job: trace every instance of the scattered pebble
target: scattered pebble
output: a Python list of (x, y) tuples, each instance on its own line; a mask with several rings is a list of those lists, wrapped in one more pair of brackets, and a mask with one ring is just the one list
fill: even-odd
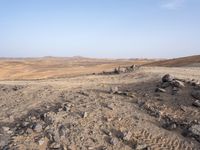
[(44, 138), (40, 138), (42, 139), (39, 139), (37, 143), (40, 145), (43, 145), (45, 143), (45, 139)]
[(133, 133), (129, 131), (126, 133), (125, 134), (123, 138), (123, 139), (127, 141), (131, 140), (132, 134)]
[(41, 124), (39, 123), (38, 123), (34, 125), (33, 129), (35, 132), (39, 132), (43, 131), (43, 128)]
[(83, 112), (83, 118), (89, 117), (88, 116), (88, 112)]
[(53, 142), (52, 145), (51, 143), (49, 147), (53, 149), (58, 149), (62, 146), (58, 143), (56, 142)]

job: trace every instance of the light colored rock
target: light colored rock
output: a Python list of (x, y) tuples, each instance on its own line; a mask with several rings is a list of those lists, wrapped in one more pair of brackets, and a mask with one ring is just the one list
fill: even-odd
[(58, 143), (56, 142), (53, 142), (52, 145), (51, 143), (49, 147), (53, 149), (58, 149), (62, 146)]
[(115, 145), (119, 143), (119, 142), (118, 138), (114, 137), (113, 136), (110, 140), (110, 144)]
[(38, 124), (34, 125), (33, 129), (34, 131), (39, 133), (40, 132), (44, 129), (43, 128), (41, 124), (40, 123), (36, 123)]
[(111, 87), (110, 92), (111, 93), (116, 94), (114, 93), (118, 93), (119, 89), (116, 85), (115, 87)]
[(124, 135), (123, 139), (127, 141), (131, 140), (132, 132), (128, 131), (130, 132), (128, 132)]
[(200, 125), (194, 125), (190, 127), (189, 130), (194, 136), (200, 136)]
[(167, 91), (165, 89), (161, 88), (156, 88), (155, 92), (160, 92), (165, 93)]
[(4, 148), (2, 147), (6, 146), (6, 144), (7, 144), (5, 140), (1, 139), (3, 140), (0, 140), (0, 148)]
[(39, 145), (43, 145), (45, 143), (45, 139), (43, 138), (41, 138), (38, 142)]
[(60, 137), (58, 129), (55, 129), (55, 131), (53, 131), (52, 138), (53, 136), (53, 141), (57, 143), (59, 143), (61, 139), (61, 137)]
[(3, 129), (3, 131), (7, 132), (11, 129), (10, 128), (5, 126), (1, 128)]
[(184, 83), (181, 81), (177, 80), (173, 80), (171, 83), (174, 87), (181, 88), (185, 87)]
[(200, 101), (199, 100), (195, 100), (197, 101), (193, 102), (193, 106), (200, 107)]
[(22, 123), (22, 127), (27, 127), (29, 124), (30, 123), (26, 121)]
[(28, 134), (34, 133), (33, 132), (33, 130), (29, 128), (26, 130), (27, 135)]
[(141, 150), (148, 149), (148, 146), (145, 144), (139, 144), (136, 146), (136, 150)]
[(88, 112), (83, 112), (83, 118), (89, 117), (88, 116)]

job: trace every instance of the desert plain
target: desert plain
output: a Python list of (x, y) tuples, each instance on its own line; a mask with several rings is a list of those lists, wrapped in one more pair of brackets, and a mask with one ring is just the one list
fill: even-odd
[(200, 150), (200, 56), (191, 56), (182, 58), (162, 60), (146, 59), (95, 59), (79, 57), (65, 58), (46, 57), (42, 58), (0, 58), (0, 149), (5, 150), (65, 150)]

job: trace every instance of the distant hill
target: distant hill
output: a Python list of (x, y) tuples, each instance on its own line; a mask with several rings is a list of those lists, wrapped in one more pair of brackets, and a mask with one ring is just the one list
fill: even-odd
[(79, 56), (69, 57), (56, 57), (46, 56), (48, 57), (34, 58), (0, 58), (0, 80), (19, 80), (40, 79), (53, 78), (68, 77), (72, 77), (81, 75), (85, 75), (95, 73), (99, 73), (99, 72), (112, 70), (117, 67), (119, 66), (134, 65), (132, 64), (141, 65), (150, 62), (149, 60), (139, 60), (141, 59), (134, 60), (124, 59), (120, 60), (112, 59), (103, 59), (87, 58)]
[(200, 67), (200, 55), (196, 55), (192, 56), (185, 57), (170, 59), (157, 61), (145, 64), (144, 66), (154, 66), (169, 67), (185, 67), (183, 66), (188, 67)]

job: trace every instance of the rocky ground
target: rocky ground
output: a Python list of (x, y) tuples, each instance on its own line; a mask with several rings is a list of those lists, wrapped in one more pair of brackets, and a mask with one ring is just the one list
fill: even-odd
[(134, 71), (126, 73), (110, 75), (89, 75), (71, 78), (53, 79), (33, 81), (0, 81), (0, 148), (5, 150), (9, 149), (30, 150), (56, 149), (61, 150), (160, 150), (200, 150), (200, 84), (198, 80), (200, 79), (200, 68), (183, 68), (147, 67), (142, 67)]

